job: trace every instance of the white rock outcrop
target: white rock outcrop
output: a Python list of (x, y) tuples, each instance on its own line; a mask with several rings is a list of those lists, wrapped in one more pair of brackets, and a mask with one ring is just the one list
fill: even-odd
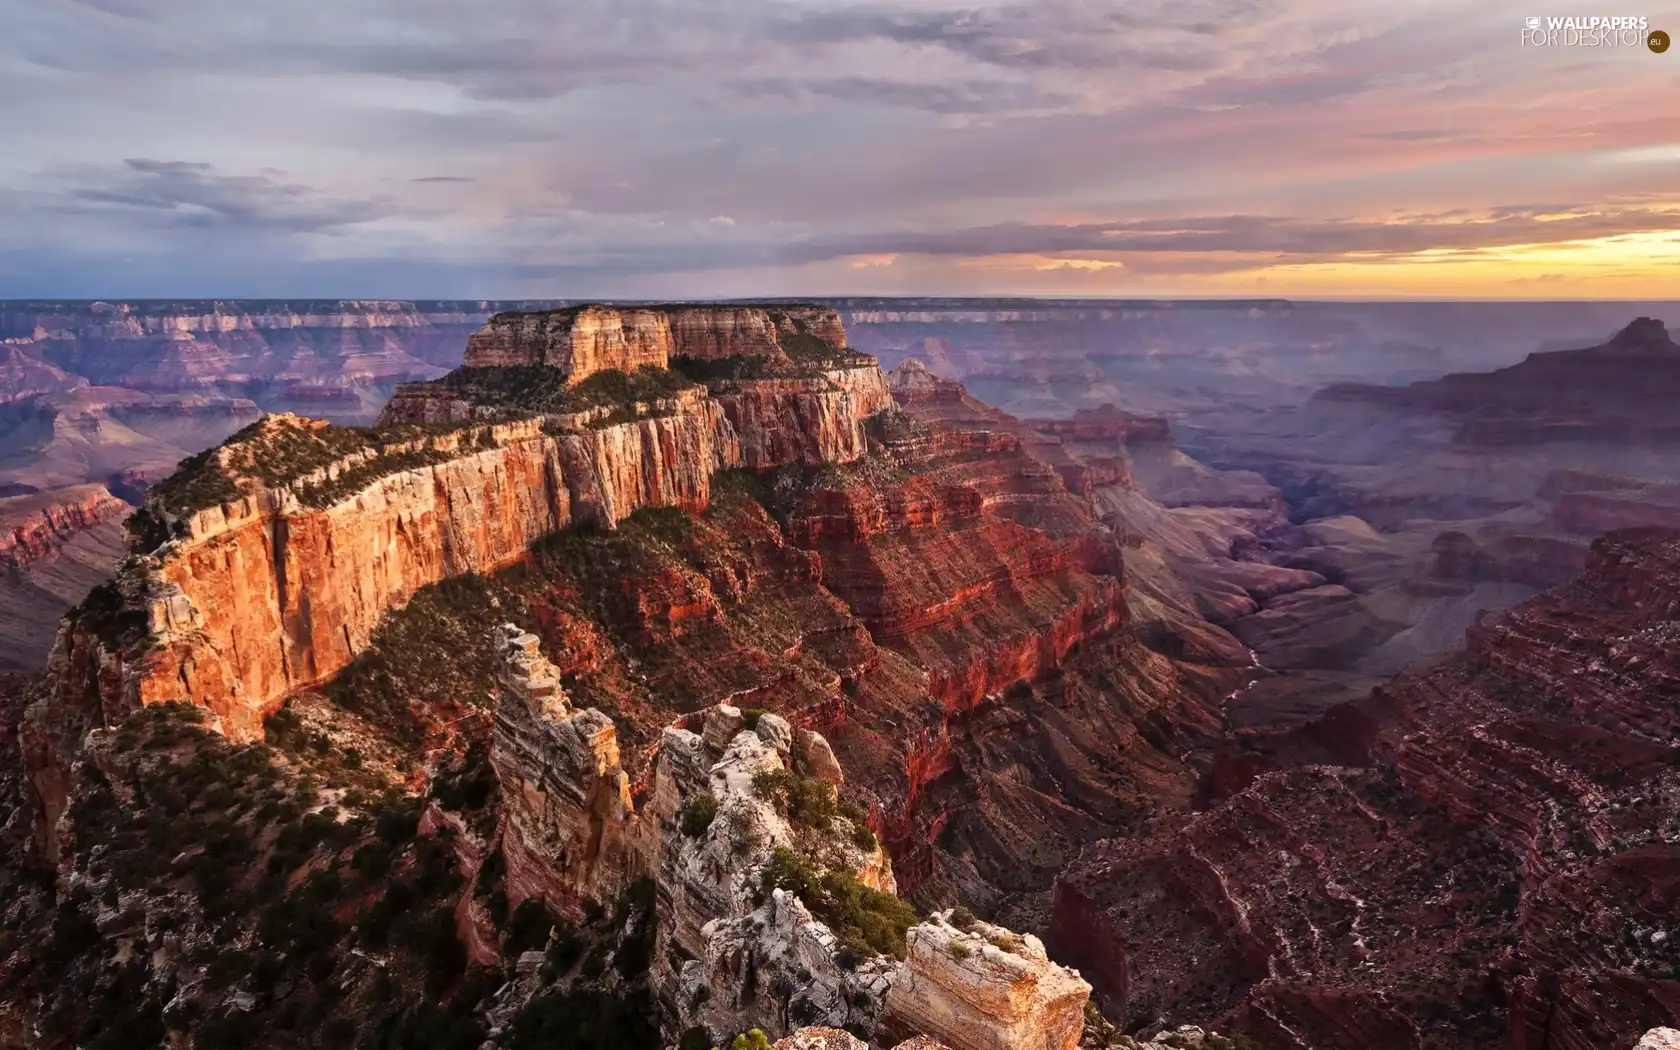
[(882, 1029), (893, 1034), (925, 1033), (958, 1050), (1075, 1050), (1084, 1030), (1084, 1010), (1091, 988), (1075, 971), (1051, 962), (1038, 938), (974, 920), (961, 929), (951, 924), (949, 911), (910, 929), (904, 971), (896, 978), (889, 996)]

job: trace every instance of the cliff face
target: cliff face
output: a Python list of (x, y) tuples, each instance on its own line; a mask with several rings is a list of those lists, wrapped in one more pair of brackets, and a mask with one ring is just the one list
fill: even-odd
[(588, 306), (549, 312), (498, 315), (469, 339), (462, 365), (469, 368), (546, 366), (562, 370), (573, 384), (603, 370), (615, 369), (629, 372), (641, 367), (666, 368), (676, 357), (715, 362), (734, 357), (786, 360), (783, 341), (806, 334), (837, 350), (845, 349), (845, 331), (835, 311), (812, 306), (743, 307), (624, 307)]
[[(801, 425), (787, 428), (778, 417), (743, 416), (740, 429), (730, 423), (726, 405), (692, 397), (668, 415), (553, 435), (535, 421), (491, 425), (474, 431), (469, 442), (457, 433), (429, 439), (425, 450), (440, 461), (384, 474), (321, 507), (303, 502), (320, 479), (354, 470), (355, 464), (334, 465), (278, 488), (256, 487), (226, 504), (197, 512), (183, 522), (186, 534), (143, 562), (149, 633), (143, 656), (119, 658), (127, 667), (126, 705), (182, 698), (215, 710), (229, 733), (241, 739), (258, 735), (262, 718), (284, 695), (337, 673), (362, 649), (383, 614), (426, 584), (465, 572), (487, 572), (519, 559), (536, 538), (581, 521), (609, 528), (641, 507), (704, 508), (713, 474), (723, 468), (853, 459), (862, 452), (861, 421), (848, 395), (821, 393), (809, 413), (789, 412)], [(308, 425), (288, 417), (270, 417), (262, 434), (270, 436)]]
[(1680, 1018), (1672, 942), (1680, 827), (1680, 748), (1675, 745), (1673, 638), (1680, 609), (1680, 536), (1658, 529), (1613, 534), (1595, 543), (1582, 577), (1473, 628), (1464, 651), (1379, 689), (1366, 701), (1334, 708), (1299, 733), (1297, 754), (1309, 764), (1260, 776), (1232, 799), (1192, 818), (1164, 819), (1151, 834), (1090, 849), (1057, 887), (1051, 944), (1086, 969), (1110, 1013), (1133, 1017), (1227, 1017), (1273, 1046), (1319, 1050), (1431, 1046), (1572, 1050), (1631, 1045), (1646, 1028)]
[[(382, 617), (427, 584), (464, 573), (486, 573), (521, 559), (536, 539), (580, 522), (609, 529), (641, 508), (704, 509), (719, 470), (849, 462), (865, 453), (863, 420), (887, 402), (886, 382), (872, 366), (844, 369), (809, 379), (739, 380), (714, 397), (692, 385), (658, 401), (592, 408), (569, 414), (453, 428), (407, 440), (369, 439), (293, 417), (270, 417), (161, 488), (147, 509), (169, 540), (135, 560), (111, 595), (116, 606), (100, 627), (73, 626), (63, 631), (49, 666), (65, 740), (36, 742), (37, 758), (69, 753), (77, 724), (96, 724), (141, 705), (179, 699), (211, 709), (222, 731), (239, 740), (260, 738), (263, 719), (287, 696), (341, 672), (366, 645)], [(403, 429), (401, 409), (388, 413), (387, 434)], [(171, 504), (171, 492), (192, 493), (208, 493)], [(608, 413), (629, 410), (632, 419), (614, 423)]]
[(126, 533), (121, 523), (133, 509), (100, 485), (86, 485), (0, 499), (0, 667), (34, 668), (44, 664), (57, 620), (104, 577), (126, 548)]
[(994, 1050), (1029, 1047), (1045, 1050), (1075, 1050), (1085, 1028), (1084, 1010), (1091, 988), (1074, 972), (1050, 965), (1039, 939), (976, 921), (959, 930), (945, 914), (910, 930), (906, 976), (893, 984), (885, 1026), (911, 1032), (938, 1033), (946, 1044)]
[(56, 557), (76, 534), (126, 517), (131, 508), (102, 486), (90, 485), (54, 493), (49, 496), (29, 495), (0, 499), (0, 569), (21, 570), (34, 563)]

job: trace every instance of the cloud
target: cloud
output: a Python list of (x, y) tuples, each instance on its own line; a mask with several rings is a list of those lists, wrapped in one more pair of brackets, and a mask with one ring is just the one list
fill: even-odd
[(37, 4), (0, 0), (0, 128), (12, 149), (0, 161), (0, 224), (17, 256), (0, 273), (0, 296), (58, 281), (63, 294), (121, 294), (121, 282), (185, 294), (238, 279), (249, 290), (380, 294), (497, 294), (497, 280), (538, 295), (588, 289), (808, 291), (1013, 274), (1032, 289), (1060, 274), (1087, 288), (1175, 274), (1214, 277), (1275, 264), (1379, 266), (1429, 252), (1489, 257), (1508, 246), (1645, 235), (1679, 226), (1670, 159), (1680, 108), (1670, 72), (1625, 56), (1523, 52), (1498, 5), (1360, 0), (736, 0), (487, 0), (471, 7), (435, 0), (93, 0)]
[[(997, 6), (938, 10), (896, 9), (883, 5), (803, 10), (772, 22), (771, 34), (778, 39), (804, 44), (880, 41), (945, 51), (983, 64), (1011, 69), (1101, 71), (1124, 65), (1174, 69), (1207, 69), (1219, 32), (1253, 21), (1270, 6), (1251, 0), (1177, 0), (1168, 4), (1154, 0), (1123, 5), (1072, 0), (1038, 0)], [(1185, 38), (1208, 37), (1206, 43)], [(1147, 46), (1152, 40), (1169, 46)]]
[(1074, 97), (1065, 93), (1044, 91), (1026, 83), (998, 80), (976, 80), (938, 83), (855, 76), (828, 80), (802, 82), (787, 78), (733, 82), (730, 88), (749, 98), (771, 97), (795, 100), (818, 98), (865, 104), (908, 108), (943, 114), (976, 114), (1019, 113), (1032, 110), (1053, 111), (1069, 105)]
[(168, 214), (165, 226), (264, 230), (298, 233), (330, 231), (391, 217), (397, 210), (389, 198), (338, 199), (301, 183), (281, 181), (268, 175), (221, 175), (208, 163), (135, 158), (124, 161), (121, 167), (82, 171), (81, 184), (66, 187), (59, 209), (73, 210), (86, 205), (102, 212), (110, 210)]

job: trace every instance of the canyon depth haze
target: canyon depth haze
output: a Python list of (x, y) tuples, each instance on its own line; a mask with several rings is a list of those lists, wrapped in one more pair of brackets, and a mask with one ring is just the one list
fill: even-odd
[(579, 0), (571, 2), (0, 0), (0, 496), (0, 1050), (1680, 1050), (1680, 126), (1679, 9), (1568, 14), (1493, 4), (1299, 0)]

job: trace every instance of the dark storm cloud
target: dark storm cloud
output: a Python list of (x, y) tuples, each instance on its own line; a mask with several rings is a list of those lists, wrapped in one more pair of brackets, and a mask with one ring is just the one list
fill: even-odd
[(220, 175), (209, 163), (170, 161), (139, 158), (126, 160), (121, 167), (82, 172), (83, 184), (66, 187), (67, 208), (78, 204), (154, 213), (167, 213), (166, 224), (194, 227), (229, 227), (298, 233), (326, 231), (373, 221), (393, 215), (397, 210), (387, 198), (337, 199), (306, 185), (285, 181), (266, 175)]

